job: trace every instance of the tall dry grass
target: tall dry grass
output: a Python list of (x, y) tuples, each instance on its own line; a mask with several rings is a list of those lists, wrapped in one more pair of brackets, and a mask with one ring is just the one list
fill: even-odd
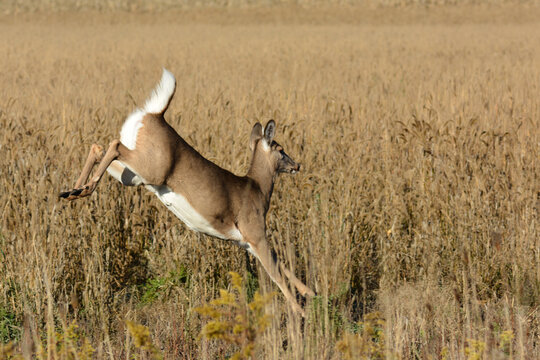
[(176, 74), (179, 88), (166, 117), (182, 136), (206, 157), (237, 174), (245, 174), (249, 162), (248, 137), (253, 122), (275, 118), (278, 124), (277, 138), (293, 158), (303, 164), (302, 173), (278, 179), (268, 218), (268, 237), (283, 260), (320, 295), (306, 303), (308, 318), (301, 323), (278, 295), (268, 308), (273, 320), (260, 342), (257, 357), (323, 359), (361, 357), (365, 345), (382, 344), (375, 355), (391, 358), (539, 358), (540, 241), (538, 232), (539, 158), (539, 24), (485, 24), (390, 23), (360, 25), (332, 22), (274, 24), (247, 18), (244, 24), (219, 25), (197, 18), (185, 24), (170, 16), (137, 15), (118, 21), (93, 15), (70, 15), (54, 20), (7, 20), (0, 24), (0, 184), (0, 335), (3, 343), (13, 339), (27, 353), (48, 342), (46, 357), (54, 357), (54, 332), (65, 332), (74, 319), (83, 337), (93, 345), (96, 358), (128, 358), (136, 353), (125, 320), (148, 326), (155, 347), (168, 358), (225, 358), (237, 351), (232, 345), (197, 338), (205, 320), (192, 310), (217, 296), (218, 288), (228, 287), (228, 271), (243, 273), (250, 292), (276, 289), (262, 270), (254, 278), (247, 269), (258, 269), (256, 262), (232, 244), (190, 232), (144, 189), (124, 188), (107, 176), (92, 197), (72, 203), (59, 202), (57, 192), (73, 186), (92, 142), (105, 145), (117, 136), (123, 120), (147, 96), (165, 66)]

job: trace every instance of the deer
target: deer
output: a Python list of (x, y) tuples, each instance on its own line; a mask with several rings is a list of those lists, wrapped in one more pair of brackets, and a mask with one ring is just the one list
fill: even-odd
[[(246, 176), (238, 176), (220, 167), (204, 157), (184, 140), (165, 120), (164, 115), (171, 102), (176, 90), (176, 80), (172, 73), (163, 68), (161, 80), (151, 93), (144, 106), (133, 111), (126, 119), (120, 131), (120, 138), (112, 141), (105, 152), (101, 145), (92, 144), (87, 159), (73, 189), (59, 193), (59, 197), (68, 200), (75, 200), (90, 196), (96, 189), (105, 171), (125, 186), (143, 186), (158, 197), (161, 202), (190, 229), (214, 237), (232, 241), (252, 254), (260, 263), (270, 278), (280, 289), (293, 311), (305, 318), (305, 311), (298, 303), (286, 282), (285, 276), (303, 297), (313, 297), (315, 293), (282, 264), (270, 248), (266, 238), (266, 218), (276, 178), (279, 173), (296, 174), (300, 169), (300, 165), (287, 155), (281, 145), (274, 140), (276, 125), (274, 120), (269, 120), (264, 127), (257, 121), (252, 128), (249, 145), (252, 155), (251, 164)], [(90, 175), (97, 163), (94, 173)]]

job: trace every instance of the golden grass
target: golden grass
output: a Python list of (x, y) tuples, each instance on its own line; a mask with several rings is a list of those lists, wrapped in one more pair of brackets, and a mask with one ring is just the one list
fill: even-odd
[[(439, 15), (419, 21), (417, 12), (392, 22), (384, 19), (356, 23), (316, 17), (316, 26), (305, 20), (280, 23), (272, 15), (241, 13), (231, 23), (225, 13), (203, 12), (184, 23), (182, 16), (67, 14), (46, 19), (37, 15), (0, 21), (0, 186), (0, 331), (1, 341), (16, 340), (22, 352), (34, 349), (41, 333), (43, 345), (54, 343), (51, 334), (76, 320), (82, 337), (92, 343), (95, 358), (126, 358), (135, 352), (125, 325), (127, 320), (147, 326), (155, 346), (168, 358), (224, 358), (238, 351), (232, 345), (197, 339), (205, 320), (192, 310), (217, 296), (219, 288), (226, 287), (228, 271), (241, 272), (253, 289), (268, 293), (276, 289), (263, 271), (253, 280), (245, 269), (257, 264), (234, 245), (190, 232), (144, 189), (124, 188), (106, 175), (94, 196), (73, 203), (59, 202), (57, 192), (73, 186), (92, 142), (105, 145), (117, 136), (123, 120), (148, 94), (165, 66), (177, 76), (178, 89), (166, 117), (184, 138), (208, 158), (240, 175), (246, 172), (249, 160), (248, 138), (253, 122), (275, 118), (278, 125), (276, 138), (303, 168), (297, 176), (282, 176), (277, 183), (268, 218), (269, 237), (275, 250), (320, 296), (306, 303), (308, 319), (301, 324), (279, 294), (269, 307), (273, 319), (260, 344), (260, 358), (336, 359), (345, 356), (335, 345), (342, 339), (343, 349), (363, 349), (364, 342), (385, 338), (378, 355), (397, 358), (505, 358), (539, 358), (540, 238), (538, 230), (540, 79), (540, 24), (505, 21), (497, 9), (492, 24), (488, 13), (456, 26)], [(362, 324), (371, 323), (363, 316), (378, 310), (381, 318), (377, 339), (365, 335)], [(54, 357), (50, 344), (46, 357)]]

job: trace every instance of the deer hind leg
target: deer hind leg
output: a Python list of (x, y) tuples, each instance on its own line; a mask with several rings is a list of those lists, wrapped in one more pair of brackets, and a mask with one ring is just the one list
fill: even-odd
[(280, 289), (295, 312), (299, 313), (303, 317), (305, 317), (305, 313), (301, 306), (297, 302), (295, 298), (290, 291), (283, 276), (280, 271), (281, 267), (277, 259), (272, 254), (267, 242), (264, 238), (260, 238), (256, 243), (250, 243), (250, 250), (258, 259), (270, 277)]
[[(94, 190), (109, 166), (120, 154), (118, 149), (119, 145), (122, 146), (119, 140), (114, 140), (109, 146), (107, 151), (103, 156), (103, 151), (101, 147), (97, 145), (92, 145), (90, 152), (82, 172), (77, 181), (74, 189), (60, 193), (59, 197), (69, 200), (73, 200), (89, 196)], [(83, 185), (82, 184), (87, 181), (91, 170), (98, 161), (100, 161), (98, 167), (87, 183)]]
[(91, 148), (84, 166), (82, 171), (80, 175), (75, 184), (75, 188), (79, 188), (82, 184), (86, 182), (90, 174), (90, 173), (96, 162), (99, 162), (103, 158), (104, 152), (102, 147), (96, 144), (92, 144)]

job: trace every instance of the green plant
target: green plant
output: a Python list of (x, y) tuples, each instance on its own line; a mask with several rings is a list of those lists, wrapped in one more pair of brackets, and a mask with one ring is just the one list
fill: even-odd
[(161, 352), (153, 343), (150, 334), (150, 330), (146, 326), (130, 321), (126, 321), (126, 325), (129, 333), (133, 339), (135, 347), (150, 354), (151, 359), (158, 360), (164, 359)]
[(345, 333), (340, 341), (336, 343), (337, 350), (342, 353), (344, 359), (386, 359), (386, 352), (384, 330), (384, 326), (385, 322), (382, 318), (380, 313), (375, 312), (366, 315), (362, 321), (358, 323), (357, 333)]
[(504, 330), (506, 331), (502, 331), (499, 335), (499, 348), (503, 353), (507, 355), (511, 355), (512, 353), (512, 343), (515, 336), (512, 330)]
[(18, 340), (20, 337), (20, 323), (17, 319), (16, 315), (8, 310), (4, 307), (0, 306), (0, 343), (6, 344), (11, 341)]
[(93, 354), (95, 351), (88, 340), (74, 320), (64, 330), (55, 332), (56, 356), (61, 359), (74, 360), (76, 359), (85, 360), (91, 359)]
[(150, 279), (142, 286), (141, 304), (145, 305), (153, 302), (161, 298), (164, 298), (170, 295), (171, 291), (176, 287), (183, 286), (189, 286), (190, 274), (189, 270), (185, 266), (181, 265), (178, 270), (169, 272), (167, 276)]
[[(327, 328), (331, 333), (335, 334), (346, 328), (354, 328), (356, 324), (349, 322), (344, 318), (342, 313), (337, 305), (339, 302), (340, 294), (336, 295), (329, 295), (326, 302), (325, 297), (318, 295), (313, 297), (311, 303), (311, 315), (315, 318), (319, 318), (321, 322), (320, 324), (322, 332)], [(325, 314), (328, 314), (328, 322), (325, 321)]]
[(200, 336), (210, 339), (217, 339), (236, 346), (241, 349), (232, 354), (231, 360), (251, 358), (254, 354), (258, 337), (263, 334), (270, 322), (270, 316), (265, 313), (265, 308), (275, 295), (275, 293), (270, 293), (263, 296), (256, 292), (252, 301), (248, 303), (246, 297), (246, 290), (240, 275), (234, 272), (229, 272), (231, 279), (233, 291), (231, 292), (224, 289), (220, 289), (220, 296), (209, 303), (203, 306), (195, 308), (197, 312), (212, 319), (202, 328)]
[(478, 360), (482, 359), (484, 352), (486, 348), (486, 343), (482, 341), (473, 339), (469, 339), (467, 340), (468, 346), (465, 347), (464, 352), (467, 357), (468, 360)]

